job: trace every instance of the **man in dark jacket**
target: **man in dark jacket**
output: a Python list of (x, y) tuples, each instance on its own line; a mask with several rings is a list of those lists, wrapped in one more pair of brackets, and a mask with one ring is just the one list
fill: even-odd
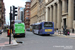
[(72, 33), (74, 33), (74, 27), (72, 30)]

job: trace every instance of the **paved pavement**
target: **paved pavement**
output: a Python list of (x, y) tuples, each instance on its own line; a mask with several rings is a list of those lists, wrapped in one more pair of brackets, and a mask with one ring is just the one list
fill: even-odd
[(4, 32), (0, 35), (0, 46), (6, 44), (7, 43), (8, 45), (9, 37), (8, 39), (7, 34), (8, 33)]
[(4, 33), (0, 34), (0, 47), (8, 46), (13, 45), (16, 41), (14, 43), (14, 39), (12, 37), (11, 40), (11, 44), (9, 44), (9, 37), (7, 37), (7, 33), (6, 32), (2, 32)]
[(64, 33), (62, 31), (61, 34), (59, 32), (55, 32), (55, 35), (63, 36), (75, 38), (75, 33), (70, 33), (70, 35), (66, 35), (68, 36), (62, 34)]

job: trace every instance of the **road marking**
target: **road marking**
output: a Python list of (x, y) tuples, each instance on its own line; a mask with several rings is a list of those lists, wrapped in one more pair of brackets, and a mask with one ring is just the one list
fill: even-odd
[(67, 37), (66, 35), (65, 37)]
[(54, 35), (56, 36), (63, 37), (74, 39), (75, 39), (74, 37), (69, 37), (65, 35), (60, 35), (62, 36), (58, 35)]
[(61, 37), (68, 38), (75, 39), (75, 38), (66, 36), (62, 36), (58, 35), (56, 36)]
[(15, 41), (17, 40), (12, 40), (12, 43), (16, 45), (17, 44), (19, 44)]

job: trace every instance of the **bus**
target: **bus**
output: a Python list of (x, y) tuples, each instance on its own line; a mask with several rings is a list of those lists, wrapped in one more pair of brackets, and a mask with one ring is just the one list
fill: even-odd
[(25, 24), (23, 23), (14, 23), (14, 31), (13, 35), (14, 37), (17, 36), (21, 36), (25, 37)]
[(54, 22), (40, 22), (42, 23), (37, 23), (33, 24), (33, 33), (36, 34), (41, 35), (46, 34), (53, 35), (54, 33)]
[(31, 24), (30, 26), (30, 30), (32, 33), (33, 29), (34, 24)]

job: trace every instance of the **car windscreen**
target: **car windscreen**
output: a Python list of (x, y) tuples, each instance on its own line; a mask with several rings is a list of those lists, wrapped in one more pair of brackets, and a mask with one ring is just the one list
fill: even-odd
[(44, 25), (44, 27), (53, 27), (53, 23), (51, 22), (45, 22)]
[(20, 20), (15, 20), (15, 23), (22, 23), (22, 21)]

